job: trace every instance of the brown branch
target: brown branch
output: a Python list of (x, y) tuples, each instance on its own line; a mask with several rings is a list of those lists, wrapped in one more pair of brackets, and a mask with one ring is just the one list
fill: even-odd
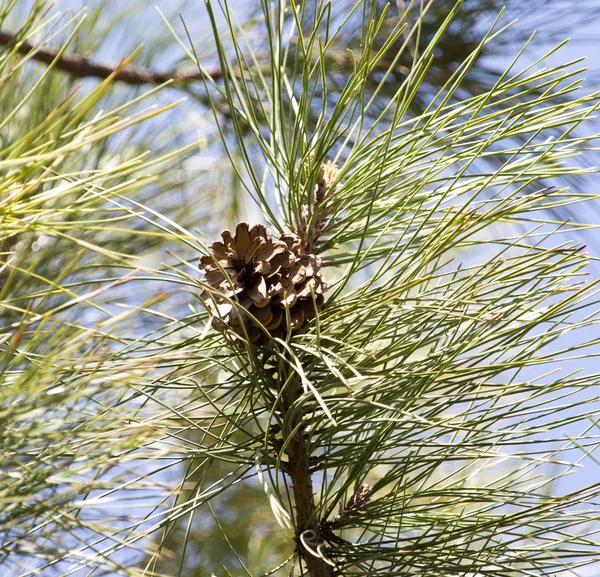
[(100, 63), (81, 55), (65, 53), (58, 57), (59, 50), (53, 48), (41, 47), (37, 48), (26, 40), (18, 44), (15, 35), (0, 30), (0, 45), (11, 45), (16, 44), (16, 50), (19, 54), (26, 55), (33, 51), (32, 59), (49, 65), (54, 62), (54, 68), (65, 72), (75, 78), (91, 77), (105, 79), (115, 73), (114, 80), (132, 85), (153, 84), (161, 84), (170, 80), (182, 83), (197, 80), (201, 80), (207, 76), (215, 80), (222, 77), (222, 69), (218, 66), (208, 70), (206, 75), (196, 67), (190, 67), (179, 70), (157, 71), (148, 68), (131, 65), (120, 66), (116, 64)]
[(309, 575), (313, 577), (333, 577), (333, 568), (320, 558), (316, 557), (304, 548), (300, 540), (300, 536), (303, 532), (312, 530), (319, 537), (321, 532), (316, 514), (316, 508), (314, 499), (312, 479), (309, 464), (309, 456), (306, 451), (304, 436), (304, 428), (300, 427), (290, 442), (287, 450), (289, 461), (288, 472), (291, 477), (296, 511), (296, 536), (298, 549), (307, 566)]
[[(312, 475), (310, 468), (310, 455), (306, 443), (306, 433), (305, 426), (301, 423), (303, 414), (299, 413), (296, 418), (301, 420), (291, 424), (293, 432), (286, 449), (288, 460), (286, 470), (291, 480), (296, 512), (295, 519), (295, 536), (297, 551), (305, 563), (310, 577), (334, 577), (333, 568), (321, 558), (316, 556), (305, 548), (300, 537), (305, 532), (313, 532), (317, 539), (322, 539), (322, 528), (318, 516), (315, 502)], [(297, 401), (302, 393), (301, 389), (297, 389), (293, 395), (293, 401)], [(288, 400), (282, 400), (283, 409), (287, 412), (291, 407)]]
[[(223, 77), (223, 69), (218, 65), (205, 69), (204, 73), (194, 66), (184, 68), (179, 70), (157, 71), (144, 67), (129, 64), (125, 65), (113, 63), (98, 62), (80, 54), (64, 53), (59, 56), (59, 49), (44, 47), (38, 47), (27, 41), (19, 42), (18, 36), (0, 30), (0, 45), (15, 46), (17, 53), (26, 56), (31, 54), (33, 60), (49, 65), (53, 63), (53, 67), (66, 73), (75, 78), (84, 78), (91, 77), (104, 80), (113, 75), (114, 80), (130, 85), (161, 84), (171, 80), (179, 84), (183, 84), (208, 78), (217, 80)], [(332, 55), (332, 59), (340, 66), (352, 69), (354, 62), (353, 56), (345, 53)], [(378, 63), (377, 69), (384, 70), (391, 65), (389, 61), (383, 60)], [(409, 70), (405, 66), (397, 65), (396, 70), (402, 74), (408, 74)]]

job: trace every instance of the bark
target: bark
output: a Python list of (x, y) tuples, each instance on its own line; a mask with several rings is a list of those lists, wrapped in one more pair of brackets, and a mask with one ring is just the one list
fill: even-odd
[(306, 564), (311, 577), (332, 577), (334, 573), (332, 567), (319, 558), (314, 556), (304, 548), (300, 540), (300, 535), (303, 531), (311, 530), (320, 535), (319, 519), (317, 517), (313, 489), (312, 478), (309, 466), (309, 456), (306, 449), (303, 427), (301, 427), (297, 432), (295, 437), (289, 443), (287, 451), (289, 460), (288, 471), (291, 478), (296, 509), (296, 539), (299, 552)]

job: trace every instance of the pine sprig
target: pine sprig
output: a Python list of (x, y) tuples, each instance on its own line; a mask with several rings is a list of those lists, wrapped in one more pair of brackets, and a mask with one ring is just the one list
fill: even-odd
[[(594, 138), (575, 130), (596, 112), (598, 94), (580, 94), (579, 62), (547, 68), (512, 62), (489, 91), (463, 99), (461, 87), (482, 51), (494, 45), (503, 29), (498, 20), (417, 117), (410, 113), (431, 68), (433, 54), (461, 8), (459, 1), (427, 44), (419, 47), (420, 28), (434, 4), (411, 6), (381, 44), (382, 31), (389, 30), (390, 8), (378, 13), (376, 2), (358, 2), (343, 15), (323, 0), (314, 4), (262, 3), (261, 27), (267, 47), (269, 70), (258, 64), (253, 36), (245, 37), (227, 6), (207, 2), (222, 78), (205, 86), (236, 173), (277, 235), (298, 235), (302, 249), (294, 259), (318, 252), (328, 289), (312, 320), (277, 335), (255, 315), (251, 320), (267, 338), (257, 343), (244, 331), (214, 330), (214, 311), (200, 306), (206, 291), (220, 292), (196, 269), (199, 255), (210, 269), (211, 236), (201, 238), (152, 194), (171, 165), (196, 144), (147, 154), (130, 139), (118, 157), (92, 165), (90, 150), (104, 159), (118, 135), (151, 120), (158, 111), (130, 115), (126, 104), (97, 114), (94, 107), (110, 92), (109, 82), (41, 118), (38, 129), (17, 130), (21, 106), (4, 116), (13, 136), (1, 152), (0, 305), (4, 312), (0, 337), (1, 493), (6, 504), (0, 517), (0, 568), (20, 576), (40, 574), (185, 575), (187, 560), (217, 551), (224, 573), (258, 574), (256, 567), (322, 577), (333, 575), (461, 576), (552, 575), (598, 563), (599, 487), (589, 479), (597, 464), (598, 375), (591, 366), (598, 353), (598, 282), (586, 276), (592, 259), (574, 236), (589, 225), (558, 220), (556, 211), (596, 196), (563, 188), (560, 178), (593, 173), (576, 159), (594, 147)], [(350, 77), (335, 95), (328, 82), (336, 39), (347, 29), (362, 30)], [(387, 84), (398, 63), (387, 59), (397, 44), (417, 57), (391, 93)], [(250, 524), (253, 540), (269, 535), (258, 558), (236, 548), (232, 536)], [(252, 316), (241, 290), (223, 296), (238, 312)], [(236, 145), (226, 135), (218, 105), (225, 100)], [(228, 547), (220, 550), (207, 536), (209, 525)], [(4, 82), (14, 82), (12, 67), (4, 67)]]

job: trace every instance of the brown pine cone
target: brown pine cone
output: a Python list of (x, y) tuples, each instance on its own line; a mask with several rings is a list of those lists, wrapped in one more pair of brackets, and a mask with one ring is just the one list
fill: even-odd
[[(319, 311), (322, 304), (325, 285), (320, 273), (321, 261), (315, 254), (301, 255), (301, 241), (295, 234), (283, 234), (280, 240), (273, 240), (271, 232), (262, 224), (256, 224), (249, 228), (248, 223), (242, 222), (236, 226), (235, 237), (226, 229), (221, 235), (224, 242), (216, 241), (209, 248), (209, 255), (201, 257), (199, 267), (204, 273), (204, 281), (221, 294), (205, 290), (201, 295), (205, 304), (215, 317), (215, 326), (231, 330), (242, 338), (248, 337), (253, 344), (264, 345), (270, 341), (263, 328), (273, 336), (284, 337), (287, 333), (289, 312), (289, 328), (297, 331), (315, 316), (315, 301)], [(243, 313), (230, 302), (236, 300), (248, 314)]]

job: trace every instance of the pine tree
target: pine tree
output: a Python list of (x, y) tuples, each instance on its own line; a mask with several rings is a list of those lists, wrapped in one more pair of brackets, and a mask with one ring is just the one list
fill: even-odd
[[(597, 198), (587, 188), (596, 137), (586, 127), (600, 105), (599, 94), (582, 90), (579, 61), (545, 68), (542, 63), (558, 49), (521, 64), (532, 38), (488, 87), (473, 88), (478, 61), (511, 32), (499, 15), (479, 38), (468, 33), (469, 52), (440, 81), (436, 59), (471, 9), (468, 2), (385, 3), (362, 0), (351, 6), (321, 1), (263, 3), (247, 22), (239, 23), (227, 2), (206, 1), (204, 14), (212, 29), (211, 59), (189, 23), (163, 15), (166, 26), (191, 61), (164, 72), (132, 56), (116, 66), (94, 60), (77, 44), (98, 30), (101, 12), (58, 18), (40, 1), (23, 16), (17, 2), (6, 3), (0, 16), (2, 115), (0, 230), (0, 492), (0, 566), (6, 575), (192, 576), (196, 565), (220, 575), (495, 577), (563, 575), (599, 563), (597, 457), (599, 312), (597, 282), (586, 275), (594, 261), (578, 238), (590, 226), (572, 219), (578, 203)], [(213, 113), (212, 141), (191, 139), (181, 91)], [(212, 160), (221, 151), (230, 172)], [(355, 40), (347, 52), (340, 48), (347, 37)]]

